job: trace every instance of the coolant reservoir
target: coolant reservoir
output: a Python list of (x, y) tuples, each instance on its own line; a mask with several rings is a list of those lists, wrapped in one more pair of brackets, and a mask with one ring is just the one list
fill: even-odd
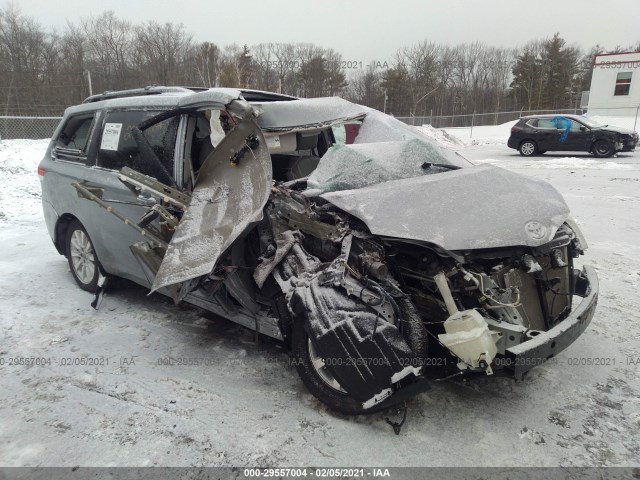
[(460, 362), (458, 366), (462, 369), (469, 368), (467, 365), (473, 368), (485, 368), (488, 375), (492, 373), (490, 365), (497, 352), (497, 348), (487, 324), (480, 313), (472, 309), (452, 314), (444, 323), (446, 333), (438, 335), (440, 342), (465, 363)]

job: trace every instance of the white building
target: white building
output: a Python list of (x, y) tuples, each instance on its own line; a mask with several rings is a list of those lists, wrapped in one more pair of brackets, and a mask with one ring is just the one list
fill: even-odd
[(635, 116), (640, 103), (640, 53), (621, 53), (617, 54), (604, 54), (595, 56), (588, 105), (588, 115), (623, 116)]

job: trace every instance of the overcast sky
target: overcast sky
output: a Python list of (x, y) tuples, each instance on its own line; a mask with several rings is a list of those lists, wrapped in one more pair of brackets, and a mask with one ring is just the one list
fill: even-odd
[[(19, 4), (23, 13), (34, 17), (43, 25), (63, 28), (67, 19), (74, 22), (83, 17), (97, 14), (108, 9), (113, 10), (117, 16), (136, 22), (151, 20), (183, 23), (198, 41), (211, 41), (222, 46), (230, 43), (249, 44), (272, 41), (291, 42), (310, 42), (339, 51), (346, 60), (368, 63), (372, 60), (391, 60), (397, 49), (426, 39), (441, 43), (453, 44), (478, 40), (496, 46), (514, 46), (523, 44), (532, 39), (547, 37), (558, 31), (569, 44), (575, 44), (586, 49), (598, 43), (608, 48), (631, 45), (640, 41), (640, 0), (609, 0), (603, 3), (590, 0), (537, 1), (509, 0), (305, 0), (174, 0), (20, 0)], [(0, 0), (0, 5), (7, 5), (6, 0)]]

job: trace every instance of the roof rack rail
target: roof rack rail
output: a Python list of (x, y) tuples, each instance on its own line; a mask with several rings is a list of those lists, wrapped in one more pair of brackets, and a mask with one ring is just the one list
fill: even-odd
[(103, 93), (90, 96), (85, 99), (82, 103), (92, 103), (104, 100), (128, 97), (150, 95), (157, 95), (167, 93), (182, 93), (208, 90), (207, 88), (197, 87), (185, 87), (175, 86), (171, 87), (154, 85), (150, 85), (145, 87), (118, 91), (107, 91)]

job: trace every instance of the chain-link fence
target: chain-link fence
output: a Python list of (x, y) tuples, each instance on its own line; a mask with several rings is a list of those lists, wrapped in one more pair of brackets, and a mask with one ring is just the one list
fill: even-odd
[(523, 116), (542, 114), (575, 114), (580, 115), (584, 113), (584, 109), (576, 109), (548, 110), (528, 110), (501, 112), (481, 113), (476, 113), (460, 115), (434, 116), (421, 116), (395, 117), (399, 120), (410, 125), (417, 125), (429, 124), (436, 128), (446, 128), (467, 127), (485, 125), (499, 125), (511, 121), (516, 120)]
[(51, 138), (55, 129), (60, 121), (61, 117), (25, 116), (0, 116), (0, 140), (17, 139), (38, 139)]
[(595, 116), (611, 116), (634, 117), (636, 126), (638, 124), (640, 105), (634, 106), (612, 107), (613, 106), (553, 110), (526, 110), (502, 112), (478, 113), (459, 115), (435, 116), (399, 116), (395, 118), (408, 124), (417, 126), (427, 124), (431, 125), (436, 128), (454, 128), (497, 125), (516, 120), (523, 116), (531, 115), (550, 114), (569, 114)]
[[(459, 115), (435, 116), (400, 116), (396, 118), (410, 125), (418, 125), (429, 124), (436, 128), (472, 127), (486, 125), (497, 125), (516, 120), (523, 116), (539, 114), (575, 114), (580, 115), (585, 113), (585, 109), (577, 108), (575, 109), (549, 110), (526, 110), (503, 112), (478, 113)], [(0, 139), (39, 139), (51, 137), (61, 118), (57, 116), (0, 116)], [(618, 115), (635, 115), (637, 124), (639, 107), (608, 107), (601, 112), (598, 108), (589, 108), (588, 113), (594, 115), (603, 114)]]

